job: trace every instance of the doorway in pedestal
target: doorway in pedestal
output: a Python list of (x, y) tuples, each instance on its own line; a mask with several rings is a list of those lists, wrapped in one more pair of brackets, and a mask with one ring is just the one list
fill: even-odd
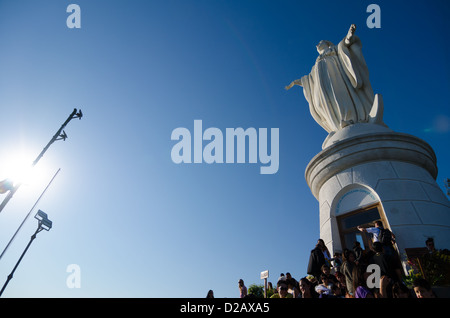
[(372, 240), (370, 234), (364, 232), (360, 232), (357, 228), (357, 226), (368, 227), (373, 227), (376, 221), (381, 220), (385, 225), (386, 223), (383, 219), (383, 213), (380, 213), (381, 207), (379, 203), (353, 211), (337, 216), (337, 220), (339, 231), (342, 247), (344, 249), (346, 248), (352, 250), (355, 242), (359, 242), (362, 249), (367, 250), (371, 247)]

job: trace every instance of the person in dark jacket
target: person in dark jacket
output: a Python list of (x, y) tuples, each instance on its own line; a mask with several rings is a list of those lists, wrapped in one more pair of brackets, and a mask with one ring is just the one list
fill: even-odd
[(313, 275), (318, 281), (322, 272), (321, 268), (326, 262), (325, 263), (325, 258), (323, 252), (321, 244), (317, 244), (313, 250), (311, 252), (308, 266), (307, 271), (308, 274)]
[(356, 241), (355, 241), (353, 246), (353, 250), (355, 254), (356, 259), (355, 260), (356, 264), (359, 264), (360, 261), (362, 256), (363, 256), (363, 250), (360, 245), (360, 242)]

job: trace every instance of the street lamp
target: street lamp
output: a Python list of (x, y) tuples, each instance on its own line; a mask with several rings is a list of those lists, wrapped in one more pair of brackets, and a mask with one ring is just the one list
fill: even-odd
[(52, 225), (52, 221), (49, 220), (47, 214), (41, 210), (38, 210), (37, 214), (35, 215), (35, 219), (39, 220), (38, 221), (38, 227), (37, 232), (39, 232), (43, 230), (49, 231), (51, 229)]
[[(32, 163), (31, 167), (34, 167), (39, 161), (52, 144), (56, 141), (61, 140), (65, 140), (67, 137), (67, 135), (64, 130), (63, 130), (70, 121), (75, 118), (82, 119), (83, 115), (82, 111), (75, 108), (63, 124), (52, 138), (37, 157)], [(12, 185), (11, 180), (4, 180), (0, 182), (0, 193), (5, 193), (9, 191), (8, 194), (0, 205), (0, 213), (21, 185), (21, 182), (16, 185)]]
[(0, 297), (3, 293), (3, 292), (11, 279), (13, 278), (14, 273), (21, 261), (31, 244), (36, 237), (37, 234), (43, 230), (49, 231), (52, 227), (52, 221), (48, 219), (48, 217), (46, 213), (40, 210), (38, 210), (37, 215), (36, 213), (35, 217), (38, 221), (38, 227), (33, 235), (32, 235), (30, 240), (24, 251), (15, 266), (12, 271), (8, 276), (7, 279), (0, 292)]

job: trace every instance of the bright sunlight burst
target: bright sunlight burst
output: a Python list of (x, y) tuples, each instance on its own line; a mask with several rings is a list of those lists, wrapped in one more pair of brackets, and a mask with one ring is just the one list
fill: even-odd
[(0, 180), (9, 179), (12, 181), (14, 185), (20, 184), (25, 185), (33, 185), (40, 182), (45, 176), (42, 168), (39, 164), (33, 167), (32, 165), (35, 155), (29, 153), (25, 151), (16, 151), (18, 152), (13, 152), (3, 158), (0, 158)]

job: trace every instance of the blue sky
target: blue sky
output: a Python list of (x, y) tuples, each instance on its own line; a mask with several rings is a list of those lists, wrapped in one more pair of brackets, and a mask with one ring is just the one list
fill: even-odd
[[(421, 137), (434, 148), (438, 159), (438, 184), (443, 187), (443, 179), (450, 176), (448, 143), (450, 131), (449, 91), (450, 67), (447, 20), (450, 7), (448, 1), (323, 1), (320, 5), (312, 1), (215, 0), (151, 1), (0, 1), (0, 109), (2, 113), (0, 129), (0, 179), (8, 177), (8, 162), (18, 153), (25, 153), (33, 161), (74, 108), (81, 108), (85, 115), (82, 120), (73, 119), (65, 129), (69, 139), (54, 143), (36, 167), (40, 177), (22, 186), (0, 215), (0, 245), (2, 250), (56, 171), (61, 170), (37, 206), (48, 214), (54, 225), (50, 231), (39, 233), (3, 294), (7, 297), (203, 297), (212, 288), (217, 297), (238, 297), (237, 281), (242, 277), (247, 285), (261, 282), (260, 271), (270, 270), (269, 281), (275, 282), (280, 273), (290, 271), (295, 278), (305, 276), (309, 253), (319, 237), (318, 205), (303, 177), (307, 164), (318, 153), (327, 134), (311, 117), (300, 87), (285, 92), (284, 86), (310, 72), (317, 55), (315, 44), (324, 39), (337, 43), (344, 37), (352, 23), (357, 25), (356, 34), (361, 38), (374, 92), (382, 94), (385, 107), (384, 120), (391, 129)], [(279, 170), (275, 175), (259, 174), (260, 164), (174, 164), (171, 159), (171, 132), (182, 126), (193, 132), (195, 119), (202, 120), (203, 128), (216, 127), (225, 133), (226, 128), (279, 128)], [(0, 282), (10, 273), (36, 226), (33, 212), (0, 262)], [(77, 3), (81, 9), (81, 29), (69, 29), (66, 25), (67, 5)], [(367, 7), (372, 2), (381, 7), (381, 29), (371, 29), (366, 26)], [(81, 270), (81, 288), (68, 288), (66, 268), (75, 263)]]

